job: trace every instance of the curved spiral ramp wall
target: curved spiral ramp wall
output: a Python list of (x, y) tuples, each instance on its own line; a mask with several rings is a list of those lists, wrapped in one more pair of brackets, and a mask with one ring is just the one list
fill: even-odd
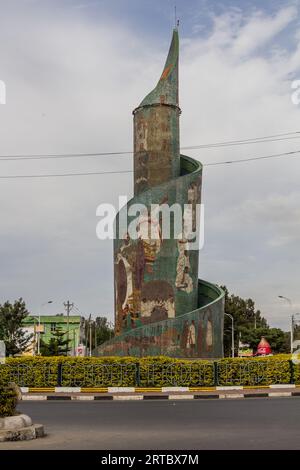
[[(176, 357), (221, 357), (223, 353), (223, 335), (224, 293), (217, 286), (198, 279), (199, 249), (192, 246), (185, 232), (177, 234), (175, 224), (171, 224), (170, 236), (166, 238), (162, 225), (162, 214), (154, 208), (163, 205), (170, 208), (176, 203), (183, 211), (188, 207), (190, 218), (190, 228), (194, 233), (199, 227), (196, 209), (201, 200), (202, 166), (198, 161), (179, 153), (179, 117), (181, 112), (178, 103), (178, 57), (179, 49), (178, 32), (175, 28), (165, 67), (156, 87), (133, 112), (134, 118), (134, 196), (116, 216), (116, 236), (114, 244), (115, 316), (115, 338), (97, 348), (97, 355), (166, 355)], [(136, 204), (142, 204), (148, 211), (141, 209), (137, 219)], [(127, 228), (136, 221), (132, 233)]]

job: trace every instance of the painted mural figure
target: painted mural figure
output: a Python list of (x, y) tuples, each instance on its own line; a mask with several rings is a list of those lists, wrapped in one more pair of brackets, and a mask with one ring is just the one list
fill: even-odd
[(186, 349), (189, 357), (194, 355), (194, 353), (196, 342), (196, 332), (195, 323), (193, 319), (190, 325), (189, 325), (187, 338)]
[(158, 210), (153, 210), (149, 216), (148, 211), (141, 214), (138, 219), (137, 230), (138, 237), (142, 240), (145, 260), (145, 262), (150, 263), (150, 264), (154, 262), (156, 257), (160, 250), (162, 242), (162, 238), (161, 229), (159, 221), (157, 214)]
[(213, 327), (211, 318), (211, 314), (209, 312), (209, 316), (207, 321), (206, 334), (206, 351), (209, 352), (212, 350), (213, 342)]
[(179, 255), (178, 254), (176, 273), (175, 286), (179, 289), (188, 293), (192, 292), (193, 288), (193, 281), (189, 273), (190, 271), (190, 267), (189, 252), (187, 248), (189, 243), (183, 239), (179, 239), (177, 244)]

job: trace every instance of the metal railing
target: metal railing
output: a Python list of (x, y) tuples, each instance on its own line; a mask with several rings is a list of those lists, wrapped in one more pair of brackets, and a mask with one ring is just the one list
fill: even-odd
[(134, 363), (94, 363), (90, 364), (61, 362), (32, 365), (26, 364), (10, 364), (0, 365), (0, 378), (2, 373), (10, 380), (23, 387), (52, 387), (56, 386), (73, 387), (109, 387), (118, 386), (141, 387), (180, 386), (193, 387), (225, 385), (266, 385), (280, 383), (293, 383), (293, 367), (288, 359), (287, 361), (251, 361), (227, 363), (222, 361), (206, 362), (202, 364), (198, 362), (182, 363), (143, 363), (143, 361)]
[(293, 382), (293, 375), (290, 361), (250, 361), (242, 362), (222, 363), (221, 361), (215, 363), (217, 370), (215, 375), (217, 379), (217, 385), (253, 385), (251, 386), (260, 385), (264, 385), (286, 383), (287, 377), (289, 378), (288, 382)]

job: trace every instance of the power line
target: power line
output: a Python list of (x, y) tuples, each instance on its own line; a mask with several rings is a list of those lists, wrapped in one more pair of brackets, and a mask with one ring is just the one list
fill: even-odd
[(295, 136), (293, 137), (278, 138), (270, 139), (262, 139), (239, 141), (233, 142), (235, 141), (213, 144), (205, 144), (196, 146), (182, 147), (182, 149), (189, 149), (189, 150), (193, 149), (212, 148), (216, 148), (227, 147), (245, 145), (263, 143), (282, 141), (289, 140), (299, 139), (300, 137), (300, 136)]
[(134, 171), (130, 170), (125, 170), (123, 171), (118, 171), (96, 172), (92, 172), (72, 173), (52, 174), (48, 174), (26, 175), (2, 175), (1, 174), (0, 179), (13, 179), (32, 178), (44, 178), (63, 177), (84, 176), (97, 175), (110, 174), (114, 174), (131, 173)]
[[(300, 130), (295, 132), (284, 133), (248, 139), (236, 140), (212, 143), (190, 146), (185, 146), (181, 147), (182, 150), (186, 150), (216, 148), (263, 143), (267, 143), (281, 141), (299, 139), (300, 135), (294, 135), (296, 134), (300, 134)], [(11, 161), (55, 159), (74, 158), (90, 157), (111, 156), (132, 155), (133, 151), (121, 151), (119, 152), (106, 152), (84, 153), (47, 154), (38, 154), (0, 155), (0, 161)]]
[(210, 163), (203, 164), (203, 166), (211, 166), (222, 165), (240, 163), (267, 159), (283, 157), (284, 156), (293, 156), (300, 153), (300, 150), (296, 150), (298, 151), (293, 151), (277, 154), (270, 155), (257, 157), (251, 157), (243, 159), (240, 159), (229, 161), (214, 162)]
[[(67, 177), (86, 176), (94, 175), (115, 174), (120, 174), (133, 173), (133, 170), (120, 170), (118, 171), (96, 172), (67, 173), (57, 174), (48, 174), (26, 175), (0, 175), (0, 179), (6, 179), (39, 178)], [(225, 161), (206, 163), (203, 164), (203, 167), (209, 166), (226, 165), (238, 163), (242, 163), (261, 160), (274, 158), (294, 156), (300, 153), (300, 149), (295, 151), (292, 151), (283, 153), (270, 155), (255, 157), (250, 157), (248, 158), (229, 161)]]

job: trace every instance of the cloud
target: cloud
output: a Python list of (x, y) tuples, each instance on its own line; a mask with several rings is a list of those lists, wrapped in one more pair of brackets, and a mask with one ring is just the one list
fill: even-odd
[(286, 8), (283, 8), (274, 15), (267, 18), (265, 15), (258, 11), (251, 16), (244, 25), (240, 27), (236, 33), (236, 37), (232, 46), (233, 54), (239, 57), (243, 57), (252, 53), (257, 49), (263, 47), (273, 39), (296, 19), (298, 14), (297, 8), (294, 5)]

